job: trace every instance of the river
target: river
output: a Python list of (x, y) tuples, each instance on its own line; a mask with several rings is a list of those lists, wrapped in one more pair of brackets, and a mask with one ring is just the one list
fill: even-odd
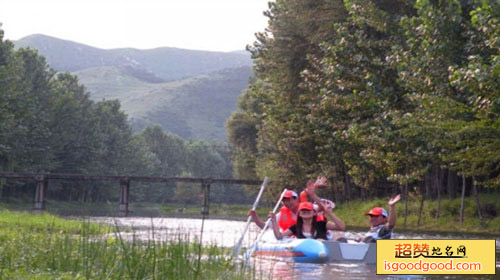
[[(500, 279), (500, 236), (495, 237), (478, 235), (452, 233), (448, 234), (434, 234), (410, 233), (398, 234), (396, 229), (394, 238), (401, 239), (496, 239), (496, 275), (422, 275), (412, 276), (405, 275), (397, 276), (377, 275), (375, 265), (340, 263), (316, 264), (302, 264), (273, 259), (252, 259), (251, 263), (255, 269), (257, 279), (363, 279), (467, 279)], [(134, 229), (130, 232), (121, 232), (122, 237), (126, 239), (167, 241), (180, 234), (192, 240), (202, 240), (202, 244), (215, 244), (219, 246), (232, 247), (237, 243), (245, 226), (245, 222), (215, 219), (205, 219), (203, 227), (203, 235), (201, 235), (202, 219), (172, 218), (145, 218), (137, 217), (117, 218), (97, 217), (90, 220), (116, 225), (120, 227), (128, 227)], [(243, 242), (243, 246), (251, 245), (257, 237), (260, 231), (255, 225), (251, 224)], [(345, 235), (348, 239), (352, 239), (363, 236), (364, 232), (356, 231), (345, 231)]]

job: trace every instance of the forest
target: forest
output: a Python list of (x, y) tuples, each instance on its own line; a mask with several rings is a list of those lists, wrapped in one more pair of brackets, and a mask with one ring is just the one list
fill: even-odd
[[(4, 32), (0, 29), (0, 172), (42, 173), (57, 173), (97, 175), (127, 175), (169, 177), (181, 176), (194, 177), (232, 178), (231, 149), (228, 143), (196, 140), (185, 140), (176, 135), (166, 132), (159, 126), (150, 126), (137, 133), (133, 132), (118, 100), (103, 100), (96, 102), (91, 100), (87, 91), (74, 75), (67, 73), (58, 73), (49, 67), (44, 57), (38, 54), (37, 50), (26, 48), (14, 49), (12, 42), (3, 39)], [(48, 190), (50, 199), (77, 201), (102, 201), (117, 200), (118, 194), (115, 182), (90, 182), (50, 181)], [(197, 196), (193, 196), (193, 189), (200, 186), (172, 185), (159, 186), (152, 184), (140, 184), (135, 186), (131, 196), (134, 201), (149, 201), (156, 202), (179, 201), (190, 202), (197, 201)], [(21, 181), (0, 179), (0, 199), (24, 199), (29, 201), (33, 199), (34, 183)], [(219, 192), (216, 198), (225, 196), (225, 192)]]
[(500, 181), (500, 7), (498, 0), (277, 0), (269, 4), (267, 30), (258, 34), (255, 43), (247, 48), (252, 54), (256, 76), (239, 100), (239, 110), (233, 113), (227, 124), (230, 141), (235, 146), (234, 165), (236, 176), (242, 178), (269, 176), (281, 184), (304, 187), (306, 180), (324, 175), (329, 178), (330, 186), (325, 192), (339, 201), (389, 195), (399, 192), (415, 194), (419, 197), (437, 199), (497, 192)]

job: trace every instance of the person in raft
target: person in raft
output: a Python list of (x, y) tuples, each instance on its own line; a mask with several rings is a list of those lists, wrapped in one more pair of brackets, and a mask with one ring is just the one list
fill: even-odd
[[(285, 231), (291, 226), (296, 224), (298, 211), (299, 202), (306, 201), (308, 200), (306, 191), (301, 192), (300, 201), (299, 201), (297, 193), (291, 190), (287, 190), (284, 195), (282, 201), (283, 206), (280, 211), (276, 216), (281, 231)], [(319, 177), (315, 182), (309, 181), (307, 184), (308, 188), (314, 188), (326, 185), (327, 181), (326, 177)], [(262, 229), (265, 225), (265, 221), (260, 218), (257, 214), (255, 210), (250, 210), (249, 213), (256, 225)], [(324, 219), (324, 215), (318, 217), (319, 221), (323, 217)]]
[(388, 213), (384, 208), (380, 207), (374, 207), (364, 215), (370, 216), (370, 228), (363, 239), (359, 241), (368, 243), (371, 242), (376, 242), (377, 239), (390, 239), (392, 236), (392, 231), (396, 223), (396, 212), (395, 207), (396, 203), (400, 200), (400, 193), (392, 198), (388, 201), (389, 211)]
[(307, 193), (325, 213), (329, 220), (330, 221), (318, 221), (316, 211), (312, 202), (301, 202), (298, 207), (299, 213), (298, 211), (297, 223), (286, 230), (282, 232), (279, 229), (275, 214), (271, 212), (269, 215), (271, 219), (274, 234), (277, 240), (294, 235), (298, 238), (310, 238), (327, 240), (327, 234), (328, 230), (345, 230), (345, 225), (338, 217), (334, 215), (330, 208), (324, 206), (320, 199), (315, 195), (315, 187), (308, 186), (306, 189)]
[[(283, 206), (281, 207), (280, 211), (276, 216), (278, 223), (279, 227), (283, 231), (287, 230), (290, 227), (296, 223), (297, 219), (297, 214), (299, 205), (298, 200), (298, 196), (296, 192), (291, 190), (287, 190), (283, 196), (282, 202)], [(262, 229), (266, 223), (255, 213), (257, 212), (253, 210), (250, 210), (249, 214), (252, 218), (256, 225)]]

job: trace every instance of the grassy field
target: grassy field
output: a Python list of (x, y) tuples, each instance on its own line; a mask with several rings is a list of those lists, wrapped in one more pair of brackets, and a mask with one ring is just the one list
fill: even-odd
[[(201, 247), (196, 243), (185, 242), (186, 238), (180, 235), (172, 241), (158, 242), (141, 242), (137, 241), (125, 242), (116, 229), (101, 225), (84, 221), (69, 221), (47, 214), (39, 215), (1, 210), (0, 215), (0, 279), (244, 279), (238, 264), (228, 257), (227, 249), (222, 249), (215, 246)], [(202, 256), (200, 262), (198, 256)]]

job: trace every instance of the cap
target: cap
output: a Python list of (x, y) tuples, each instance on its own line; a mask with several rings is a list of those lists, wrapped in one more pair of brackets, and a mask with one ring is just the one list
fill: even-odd
[(385, 217), (389, 216), (388, 215), (387, 212), (384, 208), (380, 207), (374, 207), (368, 212), (364, 215), (376, 216), (380, 216), (381, 215)]
[(293, 197), (296, 198), (298, 197), (297, 193), (291, 190), (287, 190), (283, 196), (283, 198), (289, 198)]
[[(332, 201), (327, 199), (321, 198), (321, 202), (324, 206), (329, 208), (333, 210), (335, 207), (335, 203)], [(319, 205), (314, 202), (314, 207), (317, 212), (319, 208)]]
[(314, 207), (312, 203), (310, 202), (301, 202), (299, 205), (298, 209), (299, 211), (304, 210), (314, 210)]
[(324, 198), (320, 199), (323, 204), (327, 207), (331, 207), (329, 208), (333, 209), (335, 208), (335, 203), (333, 201), (326, 199), (322, 199)]

